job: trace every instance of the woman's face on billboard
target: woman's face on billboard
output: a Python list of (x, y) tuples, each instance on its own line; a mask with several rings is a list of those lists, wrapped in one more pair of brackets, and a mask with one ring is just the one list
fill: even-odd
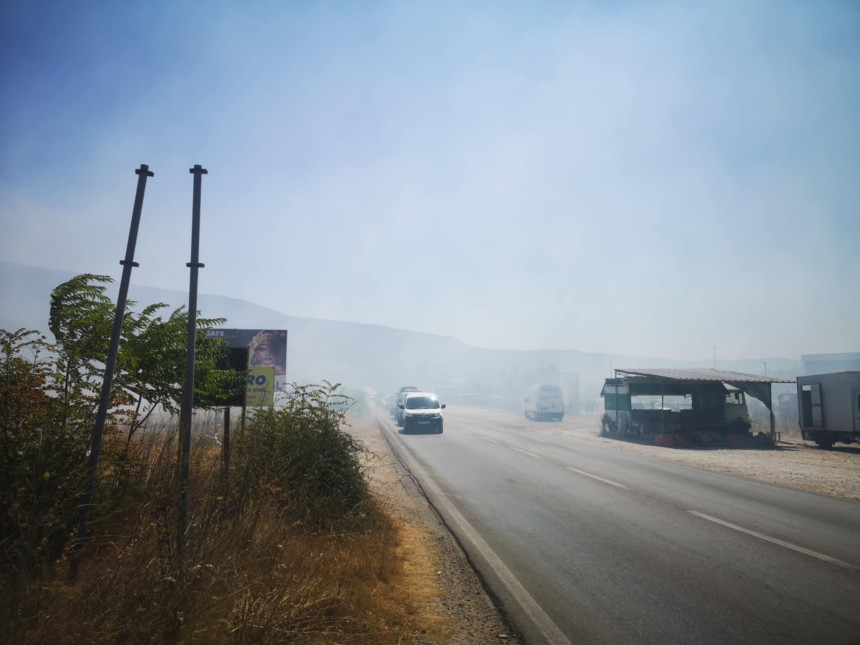
[(260, 344), (255, 349), (255, 354), (258, 364), (264, 366), (269, 366), (274, 367), (276, 364), (276, 358), (272, 352), (268, 344)]

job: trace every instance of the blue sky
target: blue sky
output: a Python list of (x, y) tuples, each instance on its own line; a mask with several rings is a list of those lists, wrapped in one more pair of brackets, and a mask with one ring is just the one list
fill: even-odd
[(3, 0), (0, 46), (3, 118), (0, 122), (0, 260), (120, 276), (139, 163), (151, 167), (132, 283), (187, 290), (190, 251), (191, 165), (204, 165), (200, 291), (249, 300), (294, 315), (346, 320), (451, 335), (479, 347), (571, 349), (688, 359), (733, 358), (860, 350), (860, 180), (860, 4), (853, 2), (586, 3), (398, 2), (146, 2)]

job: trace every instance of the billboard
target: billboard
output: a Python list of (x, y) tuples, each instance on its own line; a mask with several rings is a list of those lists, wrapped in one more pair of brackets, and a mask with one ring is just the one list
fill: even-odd
[(245, 405), (248, 407), (269, 407), (273, 405), (274, 401), (274, 368), (270, 367), (250, 367), (248, 371)]
[(215, 369), (230, 376), (221, 376), (227, 384), (226, 391), (221, 391), (213, 397), (208, 403), (212, 406), (239, 407), (244, 406), (246, 402), (246, 394), (247, 384), (243, 388), (240, 383), (247, 383), (247, 376), (249, 357), (249, 350), (247, 346), (238, 347), (229, 345), (227, 354), (219, 359)]
[(272, 406), (274, 389), (285, 389), (286, 382), (287, 330), (229, 329), (211, 329), (206, 332), (206, 338), (223, 338), (229, 347), (248, 348), (248, 383), (246, 393), (246, 406)]

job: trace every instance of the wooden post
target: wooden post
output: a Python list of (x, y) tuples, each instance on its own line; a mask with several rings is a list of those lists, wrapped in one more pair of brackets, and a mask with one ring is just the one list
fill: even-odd
[(224, 407), (224, 426), (222, 452), (224, 471), (225, 489), (229, 486), (230, 448), (230, 407)]

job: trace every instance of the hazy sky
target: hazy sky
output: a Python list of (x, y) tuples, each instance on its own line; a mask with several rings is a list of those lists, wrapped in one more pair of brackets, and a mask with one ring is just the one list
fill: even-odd
[(697, 359), (756, 357), (860, 350), (860, 2), (414, 2), (289, 2), (1, 0), (0, 260), (120, 277), (139, 165), (146, 162), (155, 173), (147, 187), (132, 283), (188, 289), (193, 164), (204, 165), (200, 291), (250, 300), (292, 315), (347, 320), (454, 336), (475, 346), (520, 349), (554, 348)]

